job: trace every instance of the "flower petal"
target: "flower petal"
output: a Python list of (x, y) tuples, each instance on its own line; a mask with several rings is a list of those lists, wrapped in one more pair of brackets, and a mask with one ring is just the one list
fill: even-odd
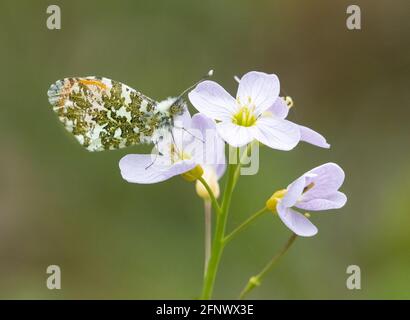
[(311, 200), (298, 202), (295, 206), (301, 209), (313, 211), (319, 211), (333, 209), (338, 209), (344, 206), (347, 201), (347, 198), (345, 194), (341, 192), (338, 192), (325, 196), (325, 198), (319, 199), (313, 199)]
[(268, 108), (267, 111), (268, 112), (272, 113), (272, 115), (277, 117), (281, 119), (285, 119), (286, 118), (288, 114), (290, 109), (287, 105), (285, 101), (282, 97), (278, 97), (275, 101), (273, 105)]
[(192, 126), (190, 127), (200, 130), (203, 135), (204, 137), (206, 132), (209, 129), (216, 129), (216, 123), (210, 118), (204, 114), (198, 113), (192, 117)]
[(313, 183), (313, 186), (308, 191), (304, 193), (301, 200), (306, 202), (315, 199), (323, 199), (327, 196), (335, 193), (340, 188), (343, 183), (345, 176), (343, 169), (335, 163), (327, 163), (313, 169), (306, 173), (306, 185)]
[(283, 223), (291, 230), (296, 234), (300, 236), (306, 237), (310, 237), (315, 235), (318, 231), (315, 225), (307, 218), (303, 215), (296, 211), (290, 208), (287, 208), (279, 204), (277, 208), (278, 214)]
[(301, 196), (306, 185), (305, 179), (304, 175), (293, 182), (287, 187), (287, 191), (281, 202), (284, 207), (290, 207), (294, 206), (297, 201)]
[(142, 155), (138, 154), (130, 154), (125, 156), (120, 160), (119, 165), (123, 179), (131, 183), (148, 184), (157, 183), (168, 179), (172, 177), (186, 172), (192, 169), (197, 165), (194, 162), (186, 160), (177, 162), (171, 165), (170, 159), (164, 156), (158, 155), (150, 155), (146, 154)]
[(301, 136), (300, 140), (322, 148), (330, 148), (330, 144), (328, 144), (326, 140), (322, 135), (307, 127), (299, 125), (300, 132)]
[(194, 115), (192, 119), (192, 127), (190, 131), (195, 138), (197, 143), (199, 141), (201, 145), (197, 146), (202, 150), (195, 150), (194, 158), (196, 162), (214, 167), (214, 169), (219, 179), (222, 176), (226, 168), (225, 149), (225, 144), (217, 132), (215, 122), (211, 119), (204, 115), (199, 113)]
[(164, 154), (169, 153), (169, 148), (170, 144), (176, 145), (179, 149), (183, 149), (184, 144), (189, 143), (193, 137), (188, 132), (192, 125), (192, 119), (190, 114), (188, 110), (185, 110), (183, 114), (175, 117), (173, 125), (172, 132), (169, 131), (164, 134), (162, 138), (158, 141), (157, 146), (160, 152)]
[(185, 109), (182, 115), (178, 115), (174, 117), (174, 126), (178, 128), (182, 128), (188, 129), (191, 127), (191, 123), (192, 119), (189, 110)]
[(246, 145), (254, 139), (253, 132), (253, 127), (247, 127), (239, 126), (231, 122), (222, 122), (217, 124), (217, 130), (220, 136), (230, 145), (236, 147), (240, 147)]
[(298, 143), (300, 139), (300, 131), (297, 125), (289, 121), (285, 120), (277, 119), (270, 117), (260, 117), (257, 121), (255, 126), (251, 127), (253, 132), (253, 136), (259, 141), (264, 144), (274, 149), (283, 150), (290, 150), (294, 148)]
[(262, 72), (252, 71), (246, 74), (241, 78), (238, 89), (237, 95), (237, 99), (239, 99), (240, 104), (245, 105), (248, 103), (250, 97), (253, 105), (255, 105), (255, 110), (256, 116), (267, 110), (277, 100), (280, 90), (280, 85), (278, 77), (274, 74), (267, 74)]
[(236, 111), (238, 107), (236, 102), (234, 98), (221, 86), (215, 82), (207, 80), (202, 82), (196, 86), (196, 88), (189, 93), (188, 96), (193, 106), (200, 112), (204, 114), (213, 119), (220, 120), (231, 120), (233, 115)]
[(225, 163), (221, 163), (216, 165), (215, 168), (215, 169), (217, 176), (218, 180), (223, 176), (226, 170), (227, 166), (226, 161)]

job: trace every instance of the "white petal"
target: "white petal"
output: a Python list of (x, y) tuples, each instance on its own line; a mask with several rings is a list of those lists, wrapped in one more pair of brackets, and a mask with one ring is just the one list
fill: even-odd
[(277, 211), (279, 216), (285, 225), (296, 234), (300, 236), (309, 237), (313, 236), (317, 234), (318, 230), (314, 224), (307, 218), (303, 215), (293, 209), (284, 207), (279, 204), (277, 207)]
[(193, 106), (200, 112), (213, 119), (220, 120), (231, 120), (233, 115), (236, 111), (238, 107), (235, 100), (225, 89), (215, 82), (206, 80), (202, 82), (196, 86), (197, 87), (188, 94), (189, 98)]
[(330, 148), (330, 144), (328, 144), (326, 140), (322, 135), (307, 127), (299, 125), (301, 136), (300, 140), (322, 148)]
[(193, 141), (196, 147), (193, 151), (192, 155), (196, 163), (208, 165), (213, 167), (217, 173), (218, 177), (219, 177), (223, 174), (226, 162), (225, 159), (225, 144), (218, 133), (216, 129), (215, 121), (202, 114), (198, 113), (193, 116), (191, 129), (189, 130), (193, 137)]
[(261, 72), (253, 71), (249, 72), (242, 77), (239, 84), (237, 95), (237, 99), (239, 99), (240, 104), (245, 105), (248, 103), (249, 97), (255, 106), (255, 113), (258, 115), (262, 113), (272, 106), (277, 99), (280, 91), (280, 85), (278, 77), (274, 74), (268, 74)]
[(221, 178), (224, 173), (226, 168), (225, 147), (225, 143), (218, 133), (216, 127), (215, 121), (209, 118), (202, 114), (196, 114), (193, 118), (193, 128), (197, 128), (201, 131), (201, 135), (203, 143), (203, 148), (202, 157), (199, 162), (209, 166), (212, 166), (216, 173), (218, 179)]
[(184, 110), (183, 114), (175, 116), (174, 121), (174, 126), (178, 128), (184, 127), (182, 128), (189, 129), (191, 126), (191, 121), (192, 119), (189, 110)]
[(305, 202), (313, 199), (324, 199), (327, 195), (334, 194), (340, 188), (343, 183), (345, 176), (343, 169), (335, 163), (327, 163), (313, 169), (305, 174), (309, 176), (306, 179), (306, 183), (309, 184), (313, 183), (313, 187), (303, 194), (302, 198)]
[(284, 207), (290, 207), (294, 206), (297, 201), (301, 196), (306, 185), (305, 182), (306, 179), (303, 175), (293, 182), (287, 187), (287, 191), (281, 202)]
[(273, 114), (273, 116), (275, 116), (279, 118), (284, 119), (286, 118), (288, 114), (290, 109), (287, 105), (285, 101), (282, 97), (278, 97), (272, 106), (268, 108), (267, 112), (269, 112)]
[(344, 206), (347, 202), (347, 198), (345, 194), (341, 192), (338, 192), (328, 195), (323, 198), (319, 198), (306, 201), (305, 200), (298, 202), (295, 206), (302, 209), (312, 211), (318, 211), (334, 209), (338, 209)]
[(298, 143), (300, 139), (300, 131), (297, 125), (289, 121), (285, 120), (277, 119), (270, 117), (260, 117), (257, 121), (255, 126), (251, 127), (253, 132), (254, 137), (262, 143), (274, 149), (283, 150), (287, 151), (293, 149)]
[(225, 158), (224, 157), (224, 162), (217, 164), (214, 169), (215, 169), (217, 176), (218, 179), (220, 179), (224, 174), (226, 170), (226, 166), (227, 167)]
[(252, 128), (254, 127), (247, 127), (239, 126), (231, 122), (222, 122), (217, 124), (217, 130), (222, 139), (226, 141), (230, 145), (236, 147), (240, 147), (246, 145), (254, 139)]
[(119, 165), (122, 177), (129, 182), (143, 184), (150, 184), (160, 182), (193, 169), (197, 165), (191, 161), (180, 161), (174, 164), (171, 164), (170, 160), (163, 156), (133, 154), (130, 154), (125, 156), (120, 160)]
[(200, 130), (203, 136), (205, 136), (206, 131), (210, 129), (215, 129), (216, 127), (215, 121), (203, 114), (197, 113), (192, 118), (192, 128), (194, 128)]

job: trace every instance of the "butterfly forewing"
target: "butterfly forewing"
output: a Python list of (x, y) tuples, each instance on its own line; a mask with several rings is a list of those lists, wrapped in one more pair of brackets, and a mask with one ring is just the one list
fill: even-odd
[(152, 142), (153, 134), (170, 119), (164, 119), (164, 115), (156, 111), (156, 102), (137, 91), (122, 83), (105, 78), (89, 77), (78, 78), (67, 78), (58, 81), (50, 87), (48, 93), (49, 101), (66, 129), (72, 133), (82, 145), (90, 151), (100, 151), (120, 148), (135, 144)]

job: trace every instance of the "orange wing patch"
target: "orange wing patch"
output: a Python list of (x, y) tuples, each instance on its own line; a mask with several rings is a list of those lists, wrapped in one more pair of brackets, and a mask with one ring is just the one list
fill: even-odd
[(96, 80), (85, 79), (81, 79), (78, 81), (82, 84), (87, 85), (93, 85), (98, 87), (104, 90), (108, 89), (108, 88), (105, 84), (100, 81)]

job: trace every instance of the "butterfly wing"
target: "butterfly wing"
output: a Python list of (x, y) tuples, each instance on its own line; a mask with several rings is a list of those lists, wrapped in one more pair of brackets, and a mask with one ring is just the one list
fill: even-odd
[(89, 151), (99, 151), (116, 149), (135, 144), (151, 142), (153, 135), (166, 119), (156, 109), (157, 102), (124, 84), (107, 78), (87, 77), (67, 78), (58, 81), (50, 87), (48, 93), (49, 101), (60, 120), (68, 131), (72, 133), (80, 143)]

